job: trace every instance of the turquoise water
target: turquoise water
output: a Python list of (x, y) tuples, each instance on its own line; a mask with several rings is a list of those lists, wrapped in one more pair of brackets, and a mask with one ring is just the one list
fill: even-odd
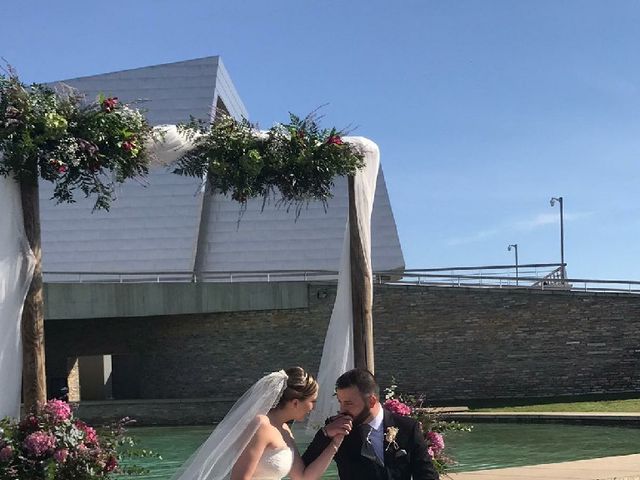
[[(636, 453), (640, 453), (640, 428), (587, 426), (519, 424), (476, 424), (472, 432), (450, 432), (445, 437), (448, 454), (459, 462), (454, 471), (465, 471), (558, 462)], [(150, 469), (151, 473), (138, 479), (169, 479), (176, 470), (208, 436), (211, 429), (207, 427), (142, 427), (132, 431), (141, 448), (151, 449), (162, 455), (163, 460), (152, 459), (134, 462)], [(312, 438), (305, 431), (294, 428), (301, 452)], [(337, 474), (333, 465), (323, 478), (336, 480)]]

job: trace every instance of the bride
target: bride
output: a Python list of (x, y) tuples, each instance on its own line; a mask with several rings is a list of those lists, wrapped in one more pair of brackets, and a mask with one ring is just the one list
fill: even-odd
[(344, 437), (350, 430), (348, 424), (341, 433), (335, 436), (319, 457), (305, 468), (295, 443), (294, 437), (288, 423), (293, 420), (302, 421), (314, 408), (318, 392), (318, 383), (312, 376), (298, 366), (266, 375), (252, 386), (237, 402), (204, 443), (176, 474), (173, 480), (279, 480), (288, 475), (291, 480), (318, 480), (330, 464)]

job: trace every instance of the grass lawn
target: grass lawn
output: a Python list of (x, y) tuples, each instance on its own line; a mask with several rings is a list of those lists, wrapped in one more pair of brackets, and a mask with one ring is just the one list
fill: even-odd
[(627, 399), (625, 400), (597, 401), (591, 401), (568, 403), (556, 403), (506, 407), (496, 408), (484, 408), (474, 409), (471, 411), (486, 412), (608, 412), (612, 413), (623, 412), (638, 412), (640, 415), (640, 399)]

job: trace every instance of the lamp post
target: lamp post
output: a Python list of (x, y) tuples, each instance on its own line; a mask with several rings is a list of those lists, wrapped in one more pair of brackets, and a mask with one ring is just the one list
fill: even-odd
[(564, 282), (566, 275), (565, 271), (564, 250), (564, 237), (563, 214), (563, 197), (552, 197), (549, 204), (553, 207), (557, 201), (559, 203), (560, 211), (560, 237), (561, 259), (561, 277)]
[(519, 284), (519, 273), (518, 268), (519, 270), (518, 255), (518, 244), (510, 244), (508, 247), (508, 251), (514, 250), (515, 252), (515, 262), (516, 282), (516, 286), (520, 285)]

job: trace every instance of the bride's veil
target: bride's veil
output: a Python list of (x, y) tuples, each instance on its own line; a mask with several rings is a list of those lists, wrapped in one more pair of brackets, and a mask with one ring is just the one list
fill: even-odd
[(234, 405), (208, 438), (172, 478), (172, 480), (222, 480), (228, 477), (237, 459), (253, 436), (257, 428), (256, 415), (265, 414), (278, 403), (287, 385), (288, 375), (282, 370), (266, 375), (255, 383)]

